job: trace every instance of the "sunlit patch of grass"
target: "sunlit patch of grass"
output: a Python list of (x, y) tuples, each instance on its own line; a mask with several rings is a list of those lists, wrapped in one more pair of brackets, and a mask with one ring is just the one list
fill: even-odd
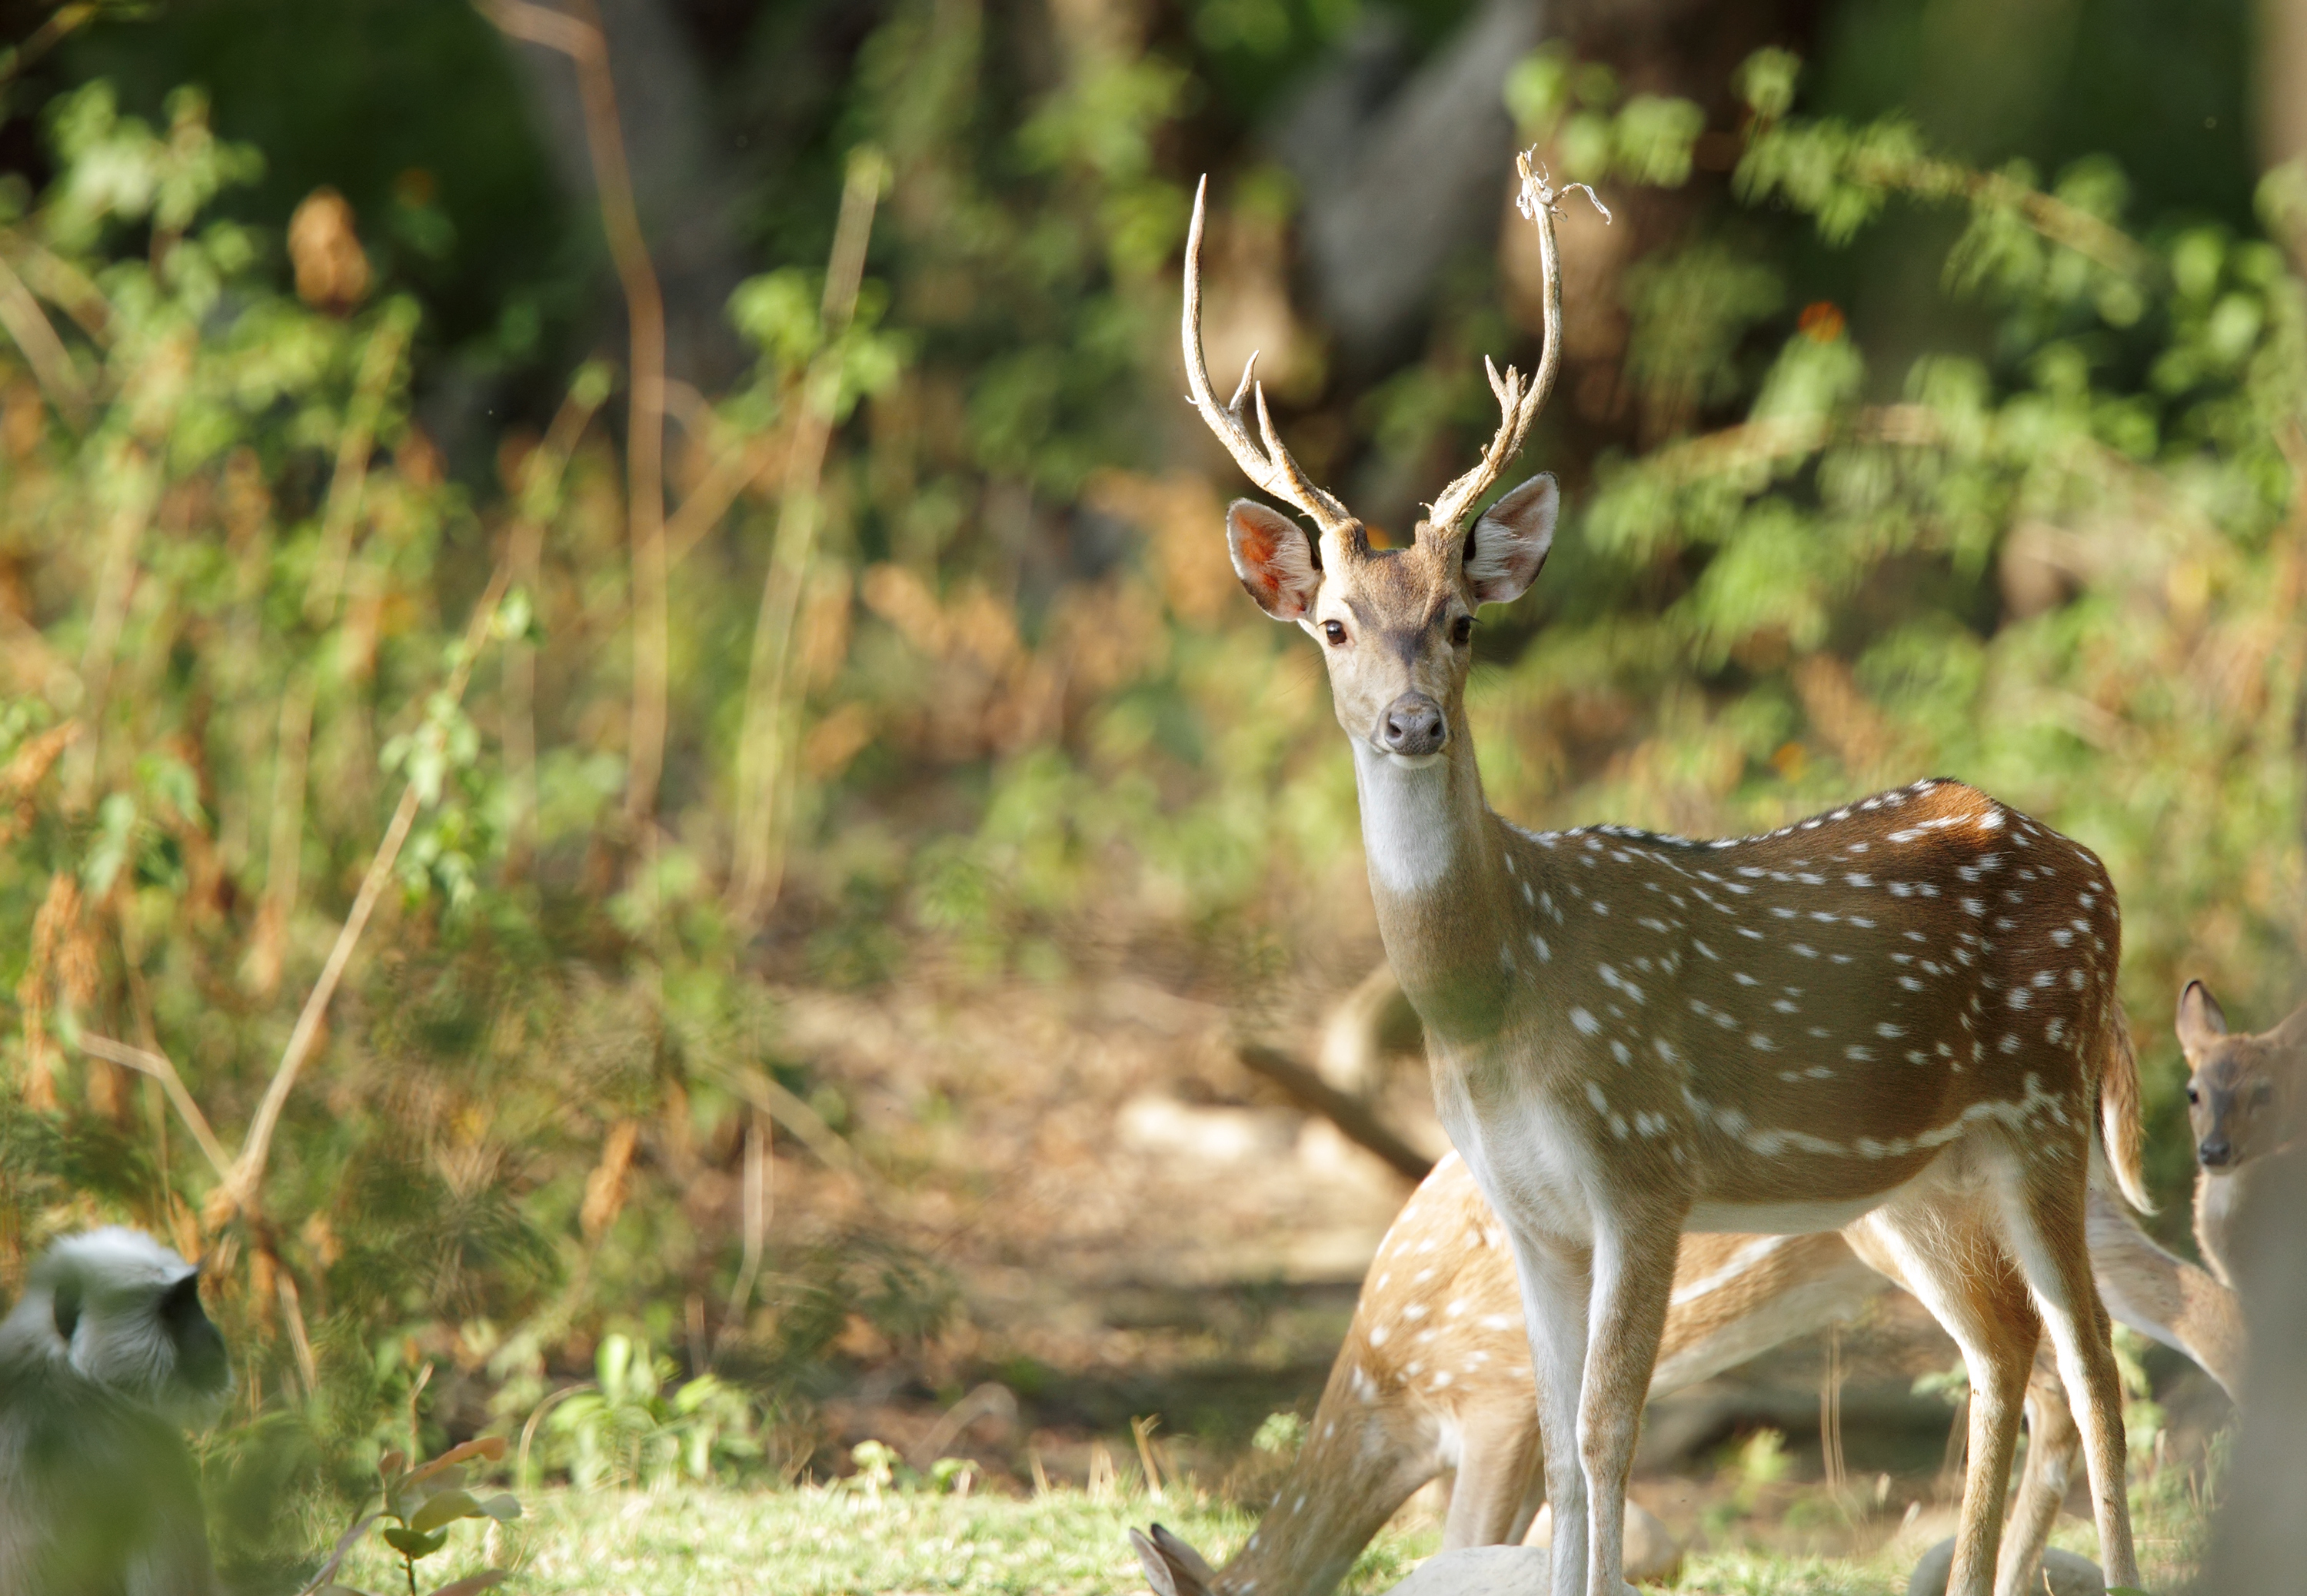
[[(1100, 1498), (1068, 1489), (1027, 1498), (888, 1491), (877, 1496), (836, 1486), (790, 1489), (552, 1490), (530, 1497), (528, 1517), (495, 1533), (494, 1560), (515, 1570), (514, 1589), (541, 1596), (880, 1596), (930, 1592), (988, 1596), (1113, 1596), (1145, 1589), (1126, 1534), (1158, 1518), (1221, 1563), (1248, 1537), (1256, 1515), (1227, 1504), (1171, 1493), (1157, 1502), (1139, 1494)], [(1351, 1596), (1383, 1592), (1433, 1550), (1434, 1530), (1383, 1535), (1366, 1553), (1346, 1589)], [(397, 1588), (397, 1566), (380, 1544), (358, 1556), (346, 1571), (352, 1583), (379, 1592)], [(478, 1539), (466, 1559), (442, 1558), (444, 1575), (482, 1566)]]
[(1691, 1555), (1673, 1589), (1714, 1596), (1895, 1596), (1905, 1590), (1905, 1577), (1866, 1564), (1811, 1557), (1788, 1557), (1752, 1551)]
[[(1097, 1496), (1068, 1489), (1024, 1498), (830, 1485), (793, 1489), (554, 1489), (532, 1494), (522, 1522), (475, 1533), (439, 1559), (442, 1580), (491, 1563), (514, 1570), (512, 1589), (536, 1596), (1141, 1596), (1145, 1589), (1126, 1532), (1159, 1519), (1222, 1566), (1257, 1523), (1254, 1511), (1173, 1488), (1158, 1500), (1134, 1490)], [(1672, 1590), (1711, 1596), (1897, 1596), (1904, 1591), (1915, 1549), (1896, 1536), (1867, 1556), (1841, 1559), (1747, 1548), (1692, 1552)], [(2150, 1589), (2177, 1588), (2190, 1575), (2202, 1525), (2197, 1503), (2177, 1488), (2140, 1493), (2137, 1515)], [(1342, 1596), (1379, 1596), (1438, 1549), (1439, 1525), (1428, 1517), (1383, 1532), (1358, 1562)], [(402, 1589), (398, 1563), (375, 1542), (347, 1566), (348, 1583), (379, 1593)], [(2057, 1541), (2092, 1554), (2088, 1527), (2065, 1520)]]

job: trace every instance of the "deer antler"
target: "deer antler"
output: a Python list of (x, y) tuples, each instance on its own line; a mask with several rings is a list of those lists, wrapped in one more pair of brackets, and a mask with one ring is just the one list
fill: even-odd
[(1543, 346), (1537, 374), (1528, 381), (1511, 365), (1502, 376), (1487, 355), (1485, 371), (1502, 412), (1501, 424), (1479, 464), (1450, 483), (1431, 505), (1426, 528), (1433, 534), (1450, 536), (1469, 508), (1493, 483), (1522, 447), (1529, 429), (1549, 397), (1560, 365), (1562, 339), (1559, 263), (1554, 224), (1562, 199), (1574, 190), (1583, 191), (1608, 224), (1611, 216), (1588, 184), (1574, 183), (1556, 191), (1546, 170), (1532, 162), (1533, 149), (1516, 157), (1521, 185), (1517, 204), (1522, 214), (1536, 223), (1539, 235), (1542, 282)]
[[(1256, 352), (1251, 354), (1231, 400), (1222, 407), (1216, 401), (1208, 374), (1200, 334), (1201, 303), (1199, 261), (1207, 176), (1198, 184), (1185, 254), (1181, 340), (1191, 400), (1200, 415), (1254, 483), (1264, 491), (1295, 506), (1315, 520), (1326, 536), (1354, 537), (1359, 525), (1340, 501), (1308, 480), (1274, 432), (1260, 383), (1255, 378)], [(1241, 407), (1246, 395), (1253, 397), (1262, 445), (1245, 424)]]

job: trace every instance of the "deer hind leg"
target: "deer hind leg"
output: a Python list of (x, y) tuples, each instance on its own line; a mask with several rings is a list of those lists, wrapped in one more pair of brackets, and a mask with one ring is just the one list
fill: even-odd
[(1949, 1586), (1949, 1596), (1990, 1596), (2020, 1404), (2042, 1328), (2016, 1263), (2002, 1242), (1992, 1212), (1960, 1203), (1878, 1210), (1851, 1228), (1869, 1253), (1880, 1249), (1896, 1266), (1894, 1273), (1920, 1300), (1960, 1348), (1969, 1377), (1967, 1468)]
[[(1668, 1312), (1680, 1236), (1678, 1214), (1617, 1214), (1599, 1226), (1594, 1255), (1590, 1337), (1577, 1430), (1578, 1454), (1586, 1482), (1589, 1549), (1586, 1596), (1620, 1596), (1623, 1587), (1623, 1547), (1627, 1481), (1643, 1408)], [(1558, 1537), (1567, 1513), (1557, 1498), (1554, 1515)]]
[(2006, 1225), (2055, 1349), (2059, 1371), (2071, 1404), (2088, 1466), (2103, 1566), (2109, 1585), (2137, 1586), (2139, 1582), (2127, 1504), (2126, 1460), (2119, 1380), (2110, 1341), (2110, 1322), (2097, 1289), (2086, 1242), (2085, 1199), (2082, 1147), (2062, 1167), (2032, 1161), (2017, 1168), (2004, 1203)]
[(1527, 1410), (1474, 1413), (1462, 1409), (1460, 1418), (1463, 1430), (1462, 1450), (1444, 1528), (1441, 1549), (1519, 1543), (1534, 1515), (1542, 1449), (1535, 1413)]
[(2043, 1588), (2039, 1567), (2058, 1512), (2069, 1487), (2080, 1441), (2064, 1387), (2057, 1376), (2054, 1356), (2047, 1341), (2039, 1345), (2025, 1399), (2028, 1447), (2020, 1489), (2005, 1532), (1995, 1585), (1996, 1596), (2030, 1596)]
[(1581, 1391), (1587, 1351), (1587, 1314), (1592, 1283), (1592, 1253), (1585, 1247), (1512, 1225), (1514, 1247), (1531, 1353), (1547, 1496), (1553, 1505), (1555, 1524), (1550, 1561), (1552, 1596), (1585, 1596), (1588, 1563), (1586, 1493), (1577, 1443)]

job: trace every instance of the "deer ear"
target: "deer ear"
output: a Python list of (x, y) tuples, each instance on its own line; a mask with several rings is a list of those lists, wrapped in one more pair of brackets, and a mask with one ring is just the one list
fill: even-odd
[(1154, 1544), (1174, 1567), (1205, 1589), (1214, 1590), (1217, 1575), (1205, 1560), (1192, 1545), (1157, 1523), (1151, 1526), (1152, 1538)]
[(1230, 506), (1226, 518), (1232, 564), (1243, 586), (1271, 618), (1283, 621), (1301, 620), (1310, 613), (1323, 576), (1315, 544), (1300, 524), (1253, 500), (1240, 499)]
[(1180, 1596), (1173, 1571), (1167, 1560), (1145, 1535), (1133, 1528), (1128, 1532), (1128, 1538), (1152, 1589), (1156, 1596)]
[(1558, 487), (1550, 473), (1533, 477), (1495, 502), (1467, 534), (1462, 568), (1477, 605), (1510, 602), (1521, 596), (1536, 578), (1550, 548), (1559, 505)]
[(2216, 1038), (2227, 1034), (2229, 1027), (2223, 1011), (2206, 986), (2199, 980), (2191, 980), (2182, 993), (2175, 1020), (2175, 1031), (2184, 1052), (2191, 1055), (2208, 1046)]

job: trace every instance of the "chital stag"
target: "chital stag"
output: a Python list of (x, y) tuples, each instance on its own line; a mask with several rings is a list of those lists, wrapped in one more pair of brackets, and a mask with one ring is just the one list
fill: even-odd
[(1951, 1590), (1988, 1596), (2022, 1392), (2045, 1319), (2070, 1390), (2076, 1391), (2104, 1561), (2114, 1583), (2135, 1583), (2116, 1370), (2085, 1246), (2085, 1191), (2102, 1139), (2126, 1191), (2138, 1202), (2136, 1071), (2114, 995), (2121, 930), (2113, 887), (2090, 852), (1960, 782), (1925, 781), (1760, 837), (1703, 842), (1614, 827), (1531, 834), (1486, 805), (1463, 707), (1475, 610), (1521, 596), (1548, 554), (1559, 498), (1551, 476), (1535, 476), (1462, 525), (1521, 447), (1560, 365), (1561, 323), (1552, 191), (1524, 158), (1522, 198), (1542, 245), (1545, 344), (1535, 380), (1487, 367), (1504, 419), (1480, 462), (1442, 491), (1406, 548), (1374, 549), (1361, 521), (1306, 476), (1276, 435), (1252, 365), (1227, 405), (1212, 391), (1198, 338), (1201, 194), (1188, 235), (1181, 337), (1193, 404), (1253, 482), (1312, 518), (1316, 531), (1249, 499), (1229, 508), (1235, 572), (1260, 607), (1319, 642), (1354, 762), (1371, 888), (1385, 951), (1426, 1028), (1439, 1116), (1512, 1242), (1532, 1357), (1554, 1528), (1554, 1596), (1620, 1596), (1625, 1487), (1685, 1231), (1805, 1233), (1860, 1225), (1958, 1342), (1971, 1372), (1969, 1457)]
[(2198, 1162), (2194, 1198), (2194, 1233), (2205, 1260), (2231, 1285), (2243, 1284), (2234, 1277), (2241, 1250), (2234, 1243), (2241, 1216), (2252, 1204), (2254, 1189), (2266, 1184), (2272, 1167), (2268, 1160), (2297, 1153), (2304, 1109), (2300, 1088), (2307, 1080), (2307, 1005), (2303, 1005), (2272, 1030), (2258, 1034), (2232, 1034), (2222, 1009), (2203, 982), (2191, 981), (2183, 992), (2174, 1026), (2191, 1071), (2186, 1095)]
[[(1413, 1194), (1382, 1241), (1301, 1449), (1258, 1527), (1236, 1558), (1220, 1571), (1161, 1525), (1132, 1540), (1158, 1596), (1329, 1596), (1374, 1533), (1419, 1487), (1445, 1472), (1455, 1472), (1442, 1548), (1521, 1541), (1540, 1500), (1531, 1370), (1514, 1272), (1503, 1228), (1455, 1154), (1446, 1156)], [(1861, 1261), (1838, 1234), (1800, 1236), (1700, 1234), (1684, 1236), (1651, 1397), (1685, 1388), (1780, 1344), (1850, 1318), (1892, 1282)], [(2233, 1393), (2239, 1379), (2244, 1334), (2233, 1292), (2155, 1245), (2111, 1197), (2094, 1190), (2089, 1210), (2092, 1266), (2115, 1317), (2192, 1358)], [(2025, 1401), (2031, 1443), (1995, 1586), (2003, 1596), (2040, 1589), (2034, 1573), (2069, 1479), (2079, 1440), (2054, 1370), (2039, 1360)]]

